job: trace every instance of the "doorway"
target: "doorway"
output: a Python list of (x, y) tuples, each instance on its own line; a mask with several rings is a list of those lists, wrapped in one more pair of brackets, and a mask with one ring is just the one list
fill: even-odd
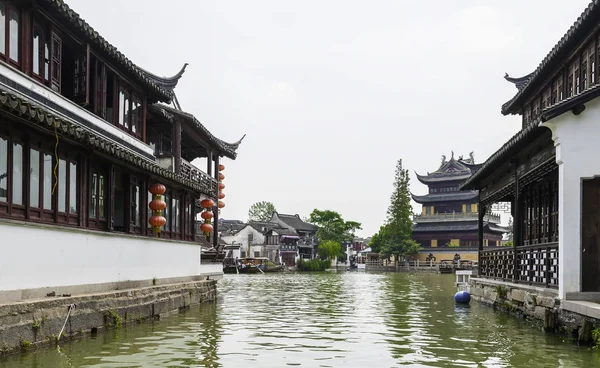
[(582, 292), (600, 292), (600, 207), (600, 177), (588, 180), (584, 180), (582, 188), (582, 201), (581, 220), (582, 226), (581, 231), (582, 235), (581, 246), (581, 278)]

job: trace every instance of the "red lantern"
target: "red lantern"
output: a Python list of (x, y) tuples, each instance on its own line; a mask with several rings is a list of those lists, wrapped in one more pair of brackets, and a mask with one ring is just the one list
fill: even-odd
[(158, 199), (153, 199), (149, 204), (149, 208), (154, 211), (161, 211), (165, 209), (167, 205), (166, 202)]
[(162, 216), (152, 216), (149, 220), (150, 225), (151, 225), (155, 228), (159, 228), (165, 225), (167, 221), (166, 222), (166, 218)]
[(225, 167), (224, 165), (220, 164), (219, 163), (218, 170), (220, 171), (224, 171)]
[(209, 211), (205, 211), (201, 213), (201, 218), (207, 220), (212, 219), (214, 216), (213, 212)]
[(220, 191), (218, 194), (218, 199), (222, 199), (225, 198), (225, 194), (224, 193)]
[(223, 190), (225, 187), (225, 185), (221, 182), (218, 183), (219, 190)]
[(206, 208), (210, 208), (214, 206), (214, 201), (210, 199), (205, 199), (201, 201), (201, 207)]
[(206, 233), (211, 232), (213, 230), (213, 226), (211, 224), (207, 223), (203, 223), (200, 227), (201, 231), (202, 231)]
[(163, 184), (157, 183), (153, 184), (152, 184), (149, 189), (149, 192), (155, 195), (161, 195), (165, 193), (166, 192), (166, 188)]
[(220, 172), (218, 176), (219, 180), (224, 180), (225, 176), (221, 173)]
[(218, 201), (218, 208), (223, 208), (225, 207), (225, 203), (222, 201)]

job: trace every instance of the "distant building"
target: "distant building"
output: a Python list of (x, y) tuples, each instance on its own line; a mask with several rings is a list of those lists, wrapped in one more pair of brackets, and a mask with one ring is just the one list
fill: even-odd
[(274, 213), (269, 221), (251, 221), (247, 223), (237, 220), (221, 220), (220, 225), (221, 233), (221, 240), (227, 244), (239, 244), (241, 257), (267, 257), (275, 263), (283, 262), (288, 266), (295, 266), (298, 258), (310, 259), (314, 257), (316, 243), (315, 235), (318, 227), (304, 221), (297, 215), (289, 215)]
[(274, 212), (269, 222), (276, 223), (295, 231), (298, 237), (298, 256), (304, 259), (314, 259), (316, 252), (316, 248), (318, 244), (316, 237), (316, 233), (318, 229), (318, 226), (309, 223), (302, 220), (298, 214), (293, 215), (281, 214)]
[[(440, 167), (434, 172), (423, 175), (416, 174), (419, 181), (428, 186), (428, 193), (424, 195), (411, 194), (413, 199), (422, 206), (421, 214), (414, 217), (414, 225), (412, 238), (420, 244), (423, 248), (418, 257), (423, 261), (432, 253), (437, 260), (446, 259), (453, 259), (456, 252), (464, 259), (477, 260), (478, 238), (478, 191), (460, 191), (459, 187), (482, 166), (475, 163), (473, 153), (466, 160), (461, 156), (455, 160), (453, 152), (449, 161), (443, 155)], [(501, 246), (503, 234), (508, 231), (500, 225), (500, 215), (491, 214), (485, 215), (484, 242), (485, 247)]]

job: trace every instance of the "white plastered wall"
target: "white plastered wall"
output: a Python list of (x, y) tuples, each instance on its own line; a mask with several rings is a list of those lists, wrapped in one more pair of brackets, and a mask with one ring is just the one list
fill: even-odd
[(564, 299), (568, 293), (581, 291), (581, 220), (582, 180), (600, 176), (600, 99), (597, 98), (586, 104), (586, 109), (579, 115), (575, 115), (571, 112), (567, 112), (551, 120), (541, 124), (551, 130), (556, 149), (556, 160), (559, 166), (559, 296)]

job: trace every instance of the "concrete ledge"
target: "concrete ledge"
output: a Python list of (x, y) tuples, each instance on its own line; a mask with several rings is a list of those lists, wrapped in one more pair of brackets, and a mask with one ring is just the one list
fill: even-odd
[(47, 287), (32, 289), (27, 289), (4, 291), (0, 291), (0, 305), (8, 303), (34, 299), (45, 299), (49, 293), (55, 293), (56, 297), (64, 295), (75, 296), (94, 293), (99, 293), (123, 290), (165, 285), (180, 283), (193, 282), (209, 279), (218, 280), (223, 278), (222, 272), (208, 272), (199, 275), (183, 277), (130, 281), (112, 282), (108, 283), (77, 285), (54, 287)]
[[(29, 349), (33, 345), (53, 344), (60, 340), (72, 338), (110, 328), (120, 328), (127, 323), (140, 323), (146, 320), (158, 318), (168, 312), (185, 309), (201, 303), (215, 301), (217, 294), (217, 280), (203, 280), (197, 281), (132, 289), (102, 293), (93, 293), (73, 297), (49, 298), (0, 305), (0, 354)], [(65, 321), (68, 321), (63, 336), (58, 336)], [(74, 306), (68, 318), (67, 317), (70, 306)]]
[(562, 309), (589, 317), (600, 320), (600, 304), (592, 302), (586, 301), (575, 301), (563, 300), (561, 303), (561, 307)]
[(521, 289), (538, 293), (558, 298), (558, 290), (554, 289), (539, 287), (530, 285), (514, 283), (498, 280), (487, 279), (485, 278), (471, 277), (471, 279), (478, 284), (484, 285), (497, 286), (502, 286)]

